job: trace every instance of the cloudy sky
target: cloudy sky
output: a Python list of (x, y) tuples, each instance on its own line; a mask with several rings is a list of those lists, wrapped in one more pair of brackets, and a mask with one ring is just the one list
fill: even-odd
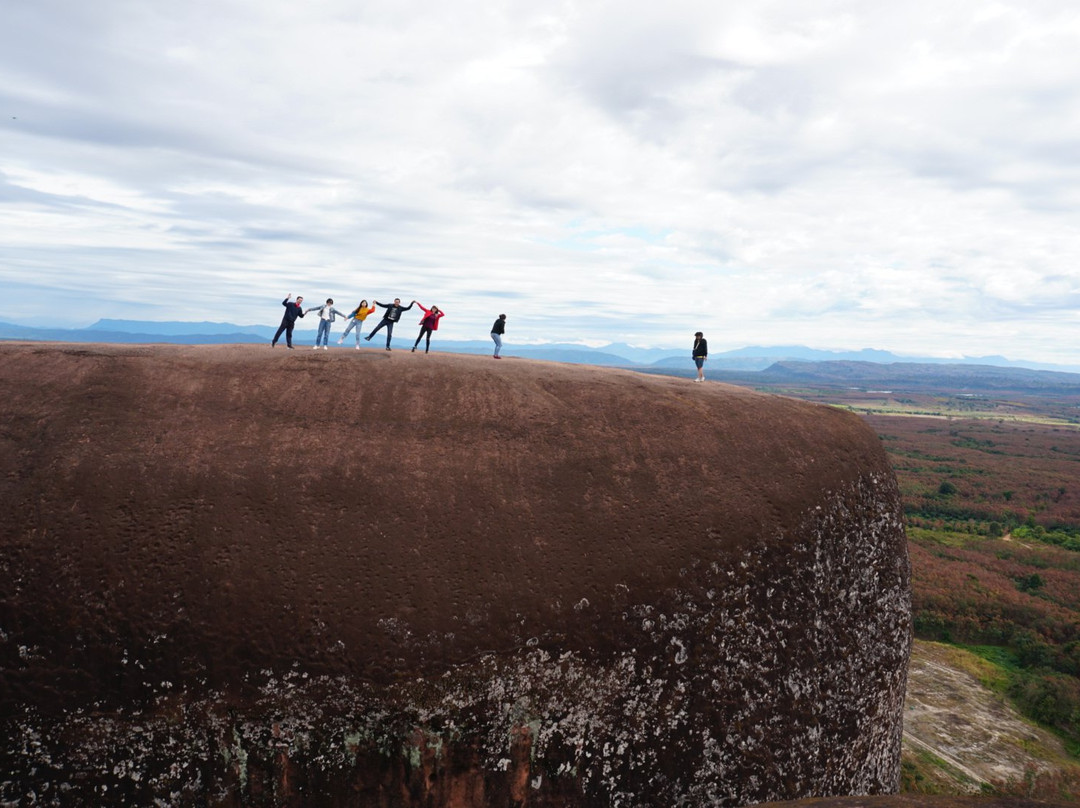
[(509, 314), (508, 340), (679, 346), (700, 328), (715, 351), (751, 345), (801, 344), (833, 349), (879, 348), (912, 355), (987, 355), (1080, 365), (1080, 46), (1080, 6), (1070, 0), (859, 0), (713, 0), (520, 2), (495, 0), (38, 0), (5, 4), (0, 35), (0, 274), (7, 322), (86, 326), (101, 317), (275, 324), (287, 292), (354, 306), (361, 297), (418, 299), (448, 311), (440, 332), (447, 339), (484, 339), (496, 313)]

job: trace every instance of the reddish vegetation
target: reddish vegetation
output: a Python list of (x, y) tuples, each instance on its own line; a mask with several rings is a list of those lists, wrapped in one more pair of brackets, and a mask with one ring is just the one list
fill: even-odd
[(985, 650), (1009, 671), (1007, 691), (1026, 714), (1064, 735), (1075, 755), (1080, 749), (1080, 428), (1019, 422), (875, 416), (866, 418), (882, 436), (900, 482), (909, 529), (915, 632), (923, 638), (999, 647)]
[(1065, 536), (1080, 530), (1080, 429), (1021, 423), (868, 416), (867, 421), (880, 433), (897, 473), (912, 537), (913, 595), (918, 629), (926, 636), (939, 639), (942, 631), (957, 640), (1010, 644), (1020, 631), (1033, 630), (1045, 641), (1064, 649), (1080, 638), (1080, 554), (1034, 538), (1016, 538), (1009, 533), (1050, 536), (1046, 528)]
[[(865, 418), (880, 434), (896, 468), (909, 513), (951, 520), (964, 519), (1022, 523), (1030, 517), (1047, 528), (1062, 524), (1080, 528), (1080, 428), (987, 420), (954, 420), (870, 415)], [(957, 490), (949, 498), (938, 495), (941, 484), (948, 483)]]
[[(935, 619), (949, 624), (956, 637), (987, 641), (1008, 640), (1016, 625), (1034, 629), (1059, 645), (1079, 638), (1080, 589), (1077, 585), (1077, 560), (1066, 551), (1055, 548), (1025, 549), (1013, 543), (987, 539), (973, 547), (948, 546), (927, 542), (913, 542), (910, 548), (913, 570), (913, 588), (916, 608), (927, 630)], [(1036, 569), (1043, 583), (1036, 594), (1019, 590), (1017, 582)], [(1072, 567), (1055, 569), (1047, 566), (1049, 557)]]

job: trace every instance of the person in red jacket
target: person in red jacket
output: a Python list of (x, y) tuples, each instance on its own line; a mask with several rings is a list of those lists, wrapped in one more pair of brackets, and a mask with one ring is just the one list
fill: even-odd
[(414, 353), (416, 351), (421, 339), (426, 337), (425, 349), (425, 353), (429, 353), (431, 335), (433, 331), (438, 329), (440, 319), (444, 316), (444, 312), (440, 311), (438, 307), (433, 305), (430, 309), (424, 307), (417, 302), (417, 305), (425, 312), (424, 316), (420, 322), (420, 331), (412, 350)]

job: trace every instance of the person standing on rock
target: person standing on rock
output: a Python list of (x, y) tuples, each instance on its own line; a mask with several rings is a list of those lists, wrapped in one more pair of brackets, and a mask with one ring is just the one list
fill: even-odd
[(375, 311), (375, 306), (369, 307), (366, 298), (348, 315), (349, 323), (344, 332), (338, 341), (338, 344), (342, 344), (346, 336), (355, 328), (356, 350), (360, 349), (361, 332), (364, 322), (369, 315)]
[(369, 342), (375, 334), (384, 327), (387, 327), (386, 346), (386, 350), (390, 351), (393, 328), (394, 324), (399, 321), (401, 314), (405, 311), (409, 311), (417, 301), (413, 300), (407, 307), (402, 307), (400, 299), (396, 297), (393, 304), (383, 304), (376, 300), (373, 304), (386, 310), (380, 322), (364, 339)]
[(495, 344), (495, 348), (493, 357), (497, 359), (501, 359), (500, 353), (502, 345), (502, 336), (505, 332), (505, 328), (506, 314), (500, 314), (493, 324), (490, 335)]
[(334, 308), (334, 302), (332, 298), (328, 298), (326, 302), (323, 306), (311, 307), (305, 311), (305, 314), (316, 310), (319, 314), (320, 320), (315, 342), (314, 350), (317, 350), (320, 346), (325, 350), (329, 349), (327, 345), (332, 323), (334, 322), (337, 316), (343, 317), (347, 316)]
[(703, 335), (700, 331), (695, 333), (695, 339), (692, 351), (692, 357), (697, 368), (697, 378), (693, 380), (696, 382), (704, 382), (705, 380), (703, 369), (704, 364), (707, 358), (708, 352), (707, 342)]
[(415, 352), (422, 338), (426, 337), (425, 350), (425, 354), (429, 352), (431, 335), (433, 331), (438, 329), (440, 319), (445, 315), (438, 307), (433, 305), (430, 310), (417, 302), (417, 305), (425, 312), (424, 316), (420, 322), (420, 332), (411, 351)]
[(304, 312), (300, 305), (303, 300), (303, 296), (298, 296), (295, 303), (290, 302), (292, 296), (290, 293), (282, 303), (285, 308), (285, 312), (281, 324), (272, 340), (272, 347), (275, 347), (283, 331), (285, 334), (288, 349), (293, 349), (292, 340), (292, 335), (296, 319), (304, 316)]

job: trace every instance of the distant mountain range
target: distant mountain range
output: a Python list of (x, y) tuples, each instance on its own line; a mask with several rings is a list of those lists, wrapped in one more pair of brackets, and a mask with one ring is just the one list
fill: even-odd
[[(1012, 360), (997, 356), (972, 357), (956, 360), (922, 357), (903, 357), (883, 350), (829, 351), (799, 346), (753, 346), (709, 354), (709, 374), (734, 382), (779, 384), (788, 383), (860, 386), (868, 385), (918, 389), (936, 386), (931, 380), (947, 376), (954, 385), (966, 381), (993, 389), (1038, 388), (1068, 388), (1080, 384), (1080, 366), (1062, 366)], [(273, 336), (276, 326), (205, 322), (149, 321), (102, 319), (87, 327), (75, 329), (30, 327), (0, 322), (0, 339), (13, 340), (125, 343), (218, 344), (239, 343), (267, 343)], [(593, 348), (574, 343), (514, 344), (508, 340), (503, 355), (571, 363), (630, 368), (674, 375), (693, 375), (688, 346), (676, 348), (642, 348), (620, 343)], [(437, 339), (432, 350), (487, 354), (493, 349), (490, 340), (460, 341)], [(300, 339), (314, 338), (306, 330)]]
[(917, 392), (939, 392), (944, 390), (979, 395), (1018, 393), (1033, 395), (1053, 395), (1080, 396), (1080, 373), (1029, 369), (1022, 367), (1005, 367), (982, 364), (940, 364), (909, 362), (880, 363), (857, 361), (830, 361), (817, 362), (797, 361), (780, 361), (759, 372), (723, 372), (722, 380), (733, 383), (778, 386)]

